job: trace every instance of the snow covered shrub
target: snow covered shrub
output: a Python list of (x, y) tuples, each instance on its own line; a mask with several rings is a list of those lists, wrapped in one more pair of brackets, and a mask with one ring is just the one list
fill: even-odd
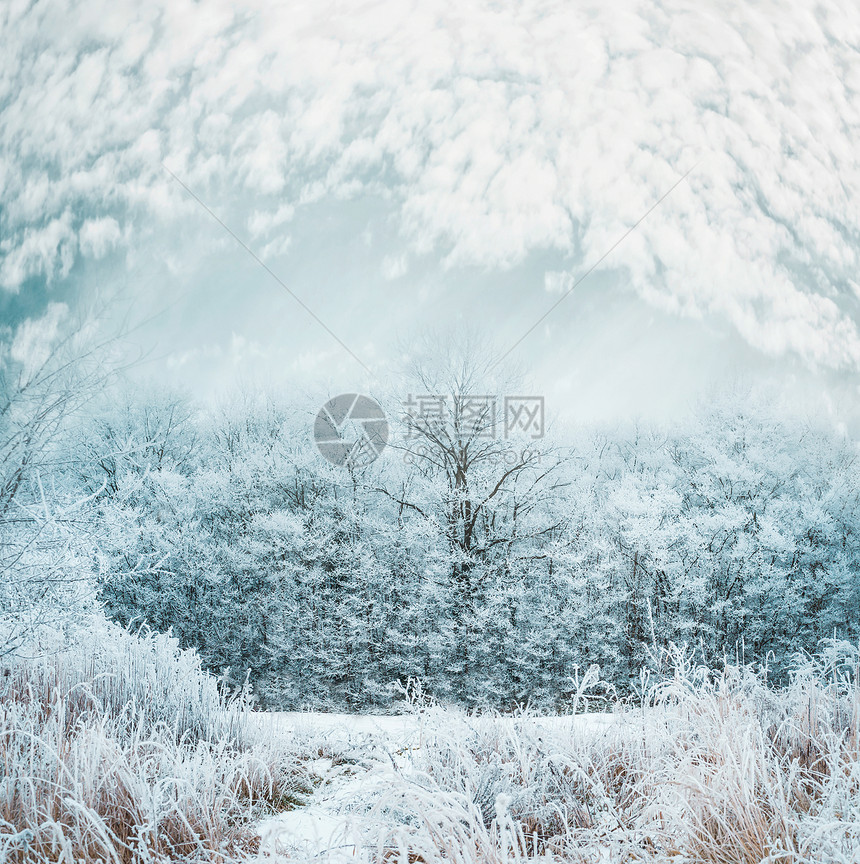
[(750, 393), (710, 400), (671, 427), (647, 426), (571, 430), (569, 439), (543, 441), (539, 462), (493, 438), (427, 440), (433, 429), (400, 429), (411, 452), (379, 460), (353, 476), (322, 460), (306, 430), (317, 405), (252, 390), (220, 409), (203, 410), (166, 394), (153, 396), (135, 389), (124, 400), (111, 395), (67, 448), (79, 498), (91, 496), (100, 549), (100, 596), (110, 617), (124, 624), (140, 619), (197, 649), (207, 670), (246, 669), (262, 705), (279, 710), (389, 710), (396, 707), (391, 682), (420, 678), (427, 692), (447, 703), (506, 711), (526, 703), (543, 711), (567, 711), (571, 669), (599, 665), (606, 680), (629, 694), (652, 645), (686, 642), (699, 646), (708, 665), (719, 666), (725, 654), (770, 665), (770, 678), (786, 684), (789, 659), (799, 650), (813, 651), (822, 637), (859, 638), (860, 466), (854, 443), (838, 431), (797, 417), (785, 406)]

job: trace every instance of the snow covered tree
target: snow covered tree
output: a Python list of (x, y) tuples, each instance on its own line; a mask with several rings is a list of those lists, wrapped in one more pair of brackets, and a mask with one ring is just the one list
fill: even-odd
[(74, 321), (63, 304), (51, 304), (41, 318), (25, 320), (13, 331), (7, 329), (0, 339), (0, 653), (12, 652), (47, 627), (61, 628), (80, 619), (85, 610), (93, 609), (92, 556), (88, 543), (94, 527), (88, 517), (86, 492), (63, 484), (65, 465), (57, 445), (70, 420), (112, 374), (104, 356), (111, 341), (99, 342), (87, 321)]

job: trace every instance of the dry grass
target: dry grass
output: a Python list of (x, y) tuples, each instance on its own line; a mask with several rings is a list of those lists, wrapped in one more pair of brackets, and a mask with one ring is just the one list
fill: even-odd
[(83, 661), (67, 650), (38, 661), (18, 661), (6, 669), (0, 721), (0, 860), (18, 864), (46, 862), (223, 862), (241, 861), (255, 854), (258, 839), (253, 823), (261, 814), (293, 807), (309, 789), (300, 762), (291, 754), (265, 743), (251, 743), (243, 737), (243, 696), (224, 697), (191, 654), (179, 651), (174, 639), (148, 634), (136, 636), (113, 629), (99, 635), (98, 647)]
[[(594, 725), (531, 717), (473, 716), (423, 705), (421, 748), (411, 753), (415, 770), (395, 774), (358, 801), (373, 858), (383, 862), (482, 864), (539, 860), (549, 862), (699, 862), (703, 864), (858, 864), (860, 860), (860, 655), (844, 643), (799, 663), (788, 688), (774, 690), (763, 674), (730, 665), (718, 674), (693, 666), (681, 651), (660, 659), (669, 676), (642, 687), (635, 705), (616, 703), (614, 723)], [(236, 862), (257, 857), (257, 819), (300, 804), (313, 788), (303, 764), (324, 745), (318, 740), (303, 742), (304, 754), (280, 748), (246, 728), (247, 706), (242, 694), (224, 695), (190, 653), (180, 651), (172, 638), (150, 634), (133, 635), (112, 628), (96, 637), (85, 661), (64, 650), (38, 662), (15, 661), (2, 677), (3, 701), (0, 710), (0, 860), (17, 864), (49, 862)]]
[(831, 647), (821, 656), (799, 662), (790, 687), (776, 692), (762, 674), (730, 666), (717, 675), (691, 665), (680, 651), (669, 657), (675, 673), (645, 689), (636, 708), (616, 705), (617, 721), (605, 731), (487, 716), (459, 719), (440, 711), (431, 723), (418, 774), (406, 777), (377, 804), (375, 849), (385, 861), (509, 862), (523, 860), (697, 862), (704, 864), (855, 864), (860, 861), (860, 693), (857, 650), (845, 644)]

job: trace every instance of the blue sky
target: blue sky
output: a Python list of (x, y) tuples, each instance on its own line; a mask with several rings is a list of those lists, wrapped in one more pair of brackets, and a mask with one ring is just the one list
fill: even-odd
[[(688, 176), (516, 350), (515, 359), (561, 413), (590, 418), (672, 413), (707, 387), (739, 377), (778, 379), (800, 393), (830, 393), (838, 404), (855, 400), (860, 350), (860, 163), (860, 12), (847, 2), (772, 2), (438, 2), (193, 3), (182, 0), (141, 3), (4, 3), (0, 16), (0, 313), (10, 330), (41, 318), (47, 335), (60, 313), (98, 294), (110, 294), (130, 320), (146, 322), (133, 334), (147, 358), (140, 371), (208, 393), (249, 377), (314, 383), (333, 392), (378, 386), (415, 334), (428, 327), (477, 325), (505, 351), (688, 170)], [(364, 369), (170, 175), (179, 177), (371, 370)]]

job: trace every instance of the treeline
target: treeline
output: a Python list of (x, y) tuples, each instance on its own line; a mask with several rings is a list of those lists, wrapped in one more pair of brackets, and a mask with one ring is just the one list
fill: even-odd
[(851, 640), (860, 636), (860, 517), (857, 448), (846, 436), (800, 419), (775, 404), (730, 394), (702, 405), (682, 424), (667, 428), (630, 427), (572, 432), (566, 441), (505, 438), (464, 419), (469, 393), (490, 392), (462, 370), (442, 379), (421, 378), (417, 386), (448, 395), (445, 413), (432, 419), (403, 416), (396, 401), (387, 406), (393, 438), (381, 458), (365, 468), (339, 468), (322, 459), (310, 436), (316, 407), (249, 393), (218, 409), (203, 409), (184, 399), (139, 389), (90, 412), (66, 440), (68, 475), (98, 514), (100, 592), (110, 616), (121, 622), (144, 621), (198, 650), (206, 667), (243, 678), (247, 670), (263, 706), (280, 709), (385, 707), (396, 698), (394, 683), (417, 679), (436, 697), (466, 705), (563, 707), (582, 671), (594, 664), (624, 693), (636, 687), (650, 648), (674, 642), (694, 645), (711, 665), (729, 656), (767, 665), (778, 680), (794, 653), (835, 634)]

